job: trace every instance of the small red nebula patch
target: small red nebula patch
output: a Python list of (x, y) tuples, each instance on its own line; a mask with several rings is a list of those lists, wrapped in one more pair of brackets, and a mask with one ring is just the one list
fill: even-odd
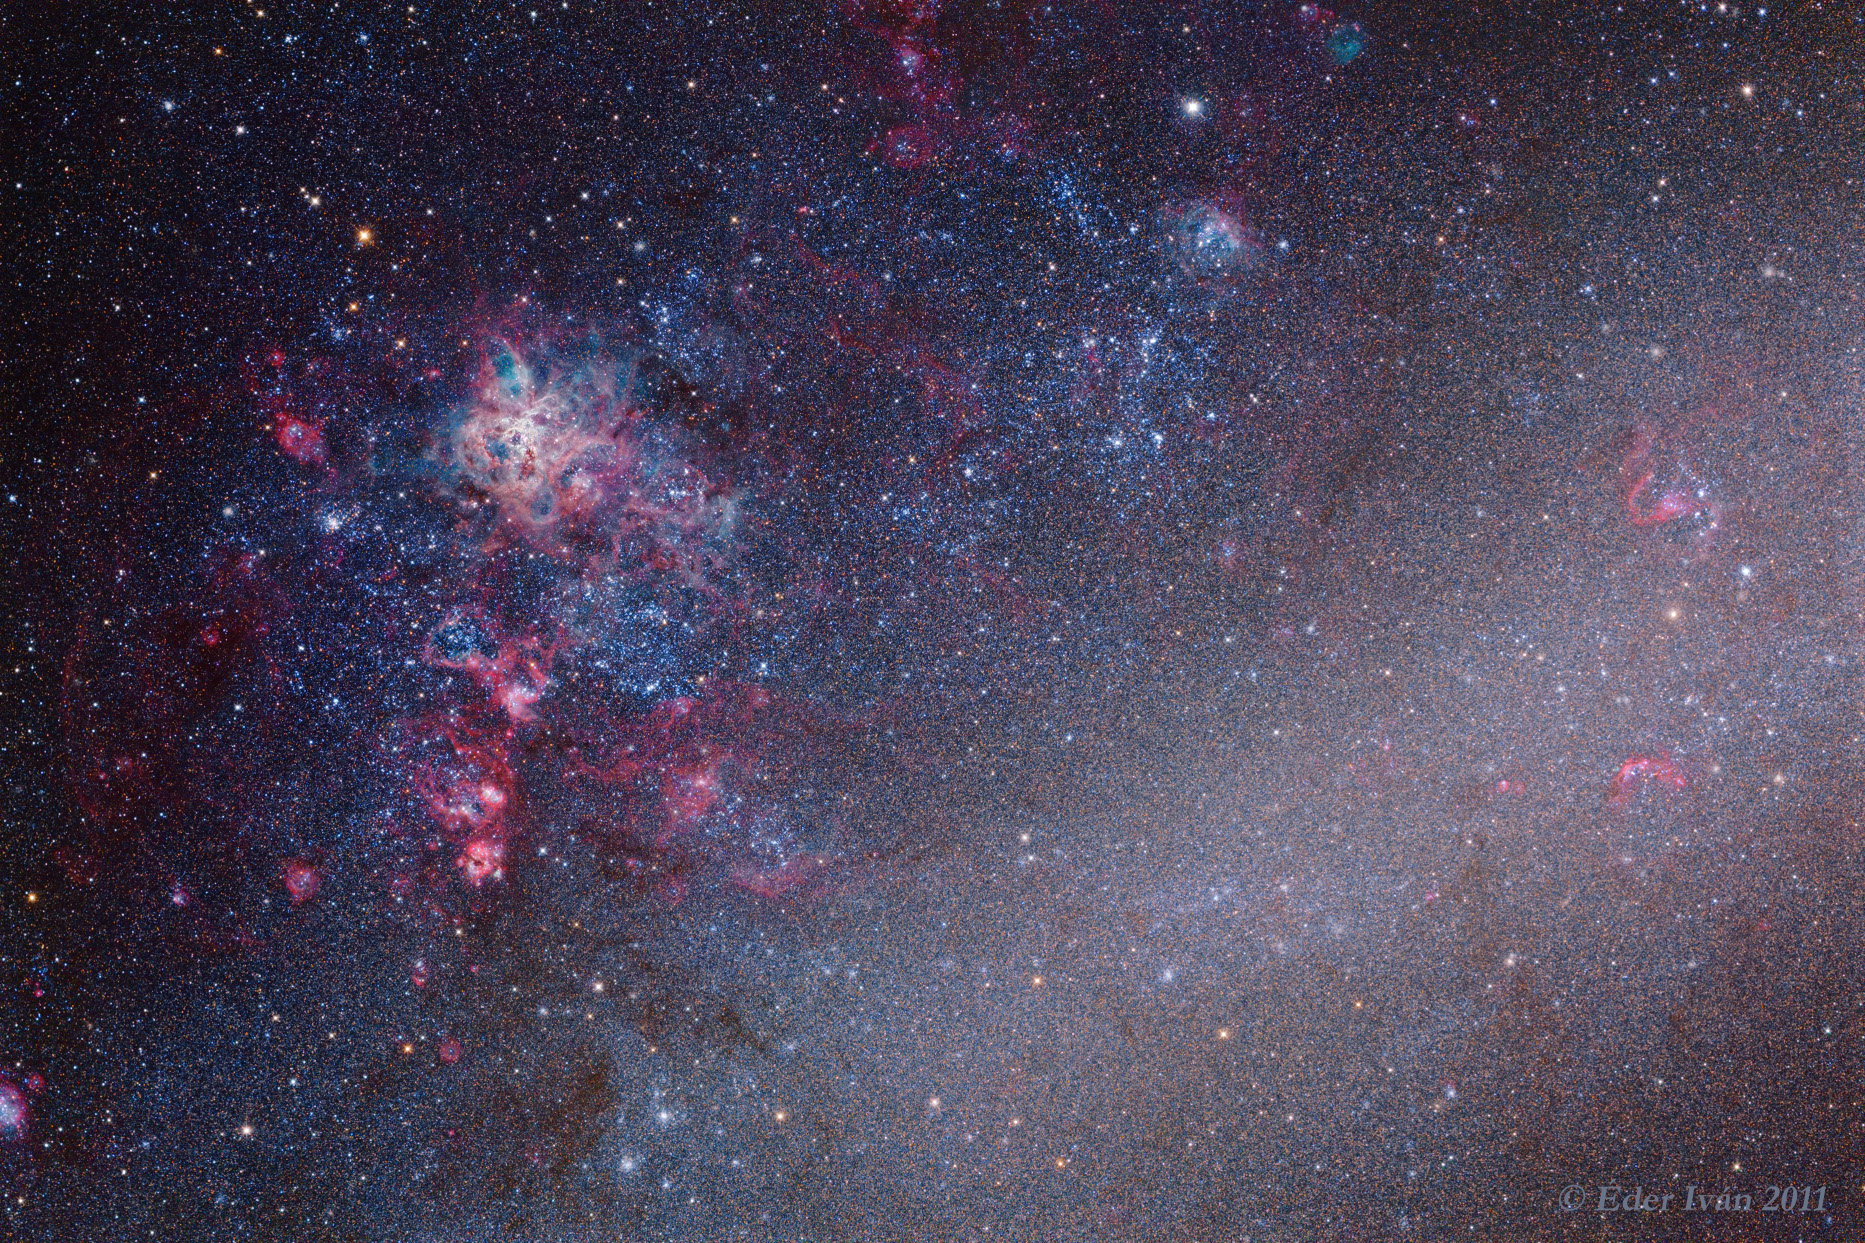
[(277, 416), (273, 430), (274, 437), (280, 448), (285, 454), (301, 464), (309, 466), (324, 466), (328, 459), (321, 424), (301, 419), (293, 415), (282, 413)]
[(440, 1061), (445, 1064), (450, 1065), (457, 1063), (463, 1055), (463, 1047), (458, 1039), (451, 1037), (445, 1037), (438, 1046), (438, 1056)]
[(1609, 785), (1606, 798), (1608, 806), (1623, 807), (1630, 803), (1644, 784), (1654, 782), (1680, 791), (1688, 786), (1688, 777), (1684, 770), (1668, 757), (1660, 756), (1637, 755), (1625, 759)]
[(431, 974), (429, 966), (424, 959), (416, 959), (410, 965), (410, 979), (414, 986), (418, 988), (425, 987), (431, 978)]
[(1314, 3), (1304, 3), (1297, 8), (1295, 18), (1299, 27), (1310, 30), (1317, 30), (1333, 24), (1336, 20), (1336, 14), (1331, 10)]
[(316, 895), (321, 886), (323, 875), (316, 865), (306, 860), (293, 858), (284, 863), (281, 870), (282, 878), (294, 906), (301, 904)]

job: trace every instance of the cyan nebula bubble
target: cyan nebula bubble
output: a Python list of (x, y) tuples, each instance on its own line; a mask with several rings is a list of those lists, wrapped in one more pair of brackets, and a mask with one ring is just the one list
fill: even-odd
[(1364, 52), (1370, 38), (1366, 30), (1359, 22), (1350, 22), (1335, 28), (1326, 39), (1326, 48), (1337, 64), (1346, 65)]

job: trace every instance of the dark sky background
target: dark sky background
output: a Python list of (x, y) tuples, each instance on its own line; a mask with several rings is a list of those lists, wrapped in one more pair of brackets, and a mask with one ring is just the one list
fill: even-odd
[[(1851, 5), (1785, 3), (1463, 6), (862, 0), (744, 6), (576, 0), (465, 6), (244, 3), (14, 7), (0, 15), (0, 531), (9, 554), (0, 599), (0, 1190), (15, 1239), (1185, 1241), (1860, 1237), (1865, 1026), (1861, 916), (1861, 249), (1865, 25)], [(1667, 1211), (1601, 1217), (1602, 1184), (1675, 1195)], [(1753, 1193), (1748, 1214), (1683, 1212), (1691, 1188)], [(1761, 1211), (1778, 1184), (1826, 1190), (1792, 1214)]]

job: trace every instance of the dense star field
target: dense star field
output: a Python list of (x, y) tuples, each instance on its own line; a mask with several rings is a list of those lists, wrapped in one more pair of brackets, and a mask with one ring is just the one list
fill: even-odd
[[(1849, 5), (1141, 5), (1108, 0), (817, 0), (754, 6), (576, 0), (466, 6), (243, 3), (16, 7), (0, 17), (1, 516), (7, 548), (0, 783), (0, 1184), (7, 1237), (29, 1240), (1311, 1241), (1858, 1237), (1865, 1224), (1861, 593), (1865, 27)], [(1640, 1188), (1641, 1211), (1600, 1213), (1606, 1188)]]

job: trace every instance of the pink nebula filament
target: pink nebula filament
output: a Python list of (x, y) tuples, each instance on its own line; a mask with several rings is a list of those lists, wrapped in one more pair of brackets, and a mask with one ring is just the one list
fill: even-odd
[(1629, 804), (1643, 783), (1653, 782), (1679, 790), (1687, 787), (1688, 779), (1684, 770), (1669, 758), (1662, 756), (1635, 755), (1625, 760), (1609, 785), (1606, 800), (1609, 806), (1623, 807)]

